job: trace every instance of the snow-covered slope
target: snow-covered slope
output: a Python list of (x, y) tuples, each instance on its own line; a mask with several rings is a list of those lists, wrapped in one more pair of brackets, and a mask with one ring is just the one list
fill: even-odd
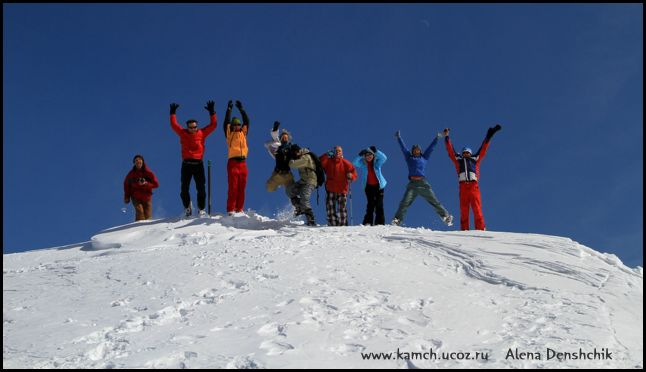
[[(472, 231), (444, 232), (388, 226), (306, 227), (299, 222), (279, 221), (250, 213), (246, 216), (184, 220), (168, 219), (134, 223), (100, 232), (87, 243), (3, 256), (3, 368), (178, 368), (367, 368), (410, 367), (487, 368), (559, 367), (643, 368), (643, 270), (626, 268), (614, 255), (602, 254), (563, 237), (528, 234)], [(555, 353), (571, 353), (559, 359)]]

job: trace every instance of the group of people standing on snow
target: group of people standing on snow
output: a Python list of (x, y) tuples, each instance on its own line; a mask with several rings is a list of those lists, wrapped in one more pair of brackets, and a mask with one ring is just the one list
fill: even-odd
[[(284, 129), (279, 132), (280, 122), (275, 121), (270, 133), (271, 139), (264, 144), (268, 151), (275, 160), (275, 168), (266, 183), (266, 191), (273, 192), (282, 186), (293, 207), (295, 216), (305, 215), (308, 226), (316, 226), (315, 218), (310, 202), (311, 194), (316, 188), (325, 184), (327, 221), (329, 226), (348, 226), (347, 202), (350, 184), (358, 179), (357, 169), (361, 170), (361, 181), (368, 201), (362, 225), (385, 225), (384, 192), (387, 182), (381, 170), (388, 156), (374, 146), (363, 148), (352, 162), (344, 158), (342, 146), (337, 146), (319, 157), (306, 148), (294, 143), (291, 133)], [(417, 196), (421, 196), (431, 204), (444, 223), (452, 227), (454, 217), (442, 206), (425, 177), (426, 164), (434, 148), (440, 139), (444, 139), (447, 152), (458, 173), (460, 208), (460, 230), (469, 230), (469, 208), (473, 211), (476, 229), (485, 230), (480, 191), (478, 185), (480, 163), (485, 155), (492, 137), (502, 127), (498, 125), (489, 128), (481, 146), (475, 153), (465, 146), (460, 153), (455, 151), (449, 136), (448, 128), (439, 133), (424, 151), (417, 144), (408, 149), (398, 130), (395, 135), (408, 167), (408, 185), (391, 224), (401, 225), (408, 209)], [(186, 120), (186, 128), (182, 128), (177, 120), (176, 114), (179, 104), (170, 103), (170, 124), (172, 129), (180, 138), (182, 158), (180, 195), (186, 217), (193, 215), (189, 191), (190, 181), (194, 179), (197, 192), (198, 216), (206, 217), (206, 180), (203, 160), (205, 140), (218, 127), (214, 101), (208, 101), (204, 108), (209, 112), (210, 123), (199, 129), (197, 119)], [(249, 118), (240, 100), (234, 103), (242, 118), (232, 117), (233, 101), (229, 99), (223, 127), (228, 151), (227, 173), (228, 179), (227, 213), (231, 215), (243, 211), (248, 171), (247, 167)], [(133, 160), (133, 167), (124, 180), (124, 203), (133, 203), (136, 221), (152, 218), (152, 190), (160, 185), (153, 172), (146, 165), (142, 155), (136, 155)], [(299, 178), (295, 179), (292, 170), (297, 170)]]

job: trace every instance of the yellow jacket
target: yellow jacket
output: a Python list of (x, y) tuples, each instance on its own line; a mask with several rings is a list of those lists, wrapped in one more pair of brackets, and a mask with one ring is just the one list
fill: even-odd
[(231, 126), (226, 127), (226, 138), (228, 149), (228, 158), (246, 158), (248, 154), (247, 137), (248, 130), (248, 126), (242, 126), (241, 132), (231, 131)]

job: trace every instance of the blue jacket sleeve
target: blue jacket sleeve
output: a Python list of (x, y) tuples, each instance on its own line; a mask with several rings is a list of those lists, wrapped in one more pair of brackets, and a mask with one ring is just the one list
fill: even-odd
[(385, 163), (388, 158), (387, 157), (382, 151), (378, 150), (377, 151), (375, 155), (375, 161), (380, 164), (381, 164)]
[(361, 156), (357, 156), (352, 162), (353, 165), (357, 168), (366, 168), (365, 163), (361, 160), (363, 160), (363, 157)]
[(423, 154), (423, 157), (427, 160), (428, 160), (432, 152), (438, 141), (438, 137), (435, 137), (433, 141), (431, 143), (427, 148)]
[(405, 158), (408, 159), (410, 156), (410, 151), (406, 146), (402, 138), (400, 137), (398, 138), (397, 139), (399, 144), (402, 152)]

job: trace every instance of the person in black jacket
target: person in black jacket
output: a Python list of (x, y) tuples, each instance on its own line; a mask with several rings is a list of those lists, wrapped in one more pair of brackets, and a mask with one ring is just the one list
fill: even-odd
[(275, 166), (271, 176), (266, 182), (266, 188), (268, 192), (274, 192), (281, 186), (283, 186), (288, 197), (289, 197), (289, 188), (294, 182), (294, 178), (289, 163), (291, 159), (290, 154), (292, 136), (286, 129), (283, 129), (279, 136), (278, 129), (281, 123), (275, 120), (271, 133), (272, 140), (266, 142), (265, 145), (269, 153), (275, 160)]

